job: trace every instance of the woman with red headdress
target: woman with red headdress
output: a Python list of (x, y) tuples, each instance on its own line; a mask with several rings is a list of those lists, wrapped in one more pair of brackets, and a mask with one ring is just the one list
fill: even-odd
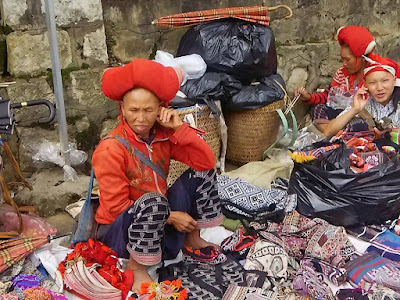
[[(222, 219), (216, 179), (214, 154), (206, 142), (199, 136), (195, 130), (182, 121), (176, 110), (168, 108), (168, 104), (178, 91), (184, 77), (183, 70), (164, 66), (156, 62), (144, 59), (133, 59), (129, 64), (108, 69), (103, 73), (102, 90), (107, 97), (120, 102), (120, 124), (100, 142), (93, 155), (92, 163), (99, 186), (100, 194), (100, 205), (96, 212), (96, 221), (100, 224), (97, 231), (97, 237), (121, 257), (129, 258), (127, 269), (133, 270), (134, 275), (133, 290), (138, 291), (142, 282), (152, 281), (147, 271), (147, 266), (158, 264), (161, 260), (175, 258), (181, 248), (200, 249), (214, 247), (200, 237), (200, 228), (213, 227), (222, 224)], [(181, 161), (191, 167), (168, 189), (166, 179), (169, 169), (170, 159)]]
[(337, 71), (334, 76), (330, 86), (324, 92), (311, 94), (303, 88), (296, 88), (295, 95), (299, 94), (304, 103), (308, 104), (315, 105), (311, 111), (311, 115), (313, 122), (320, 131), (324, 133), (329, 120), (333, 119), (341, 113), (342, 109), (326, 105), (328, 99), (328, 95), (330, 91), (334, 93), (339, 90), (344, 94), (350, 95), (349, 100), (362, 85), (363, 71), (366, 65), (366, 61), (363, 55), (373, 59), (380, 58), (373, 51), (376, 44), (373, 37), (366, 27), (350, 25), (339, 29), (337, 34), (338, 42), (341, 46), (340, 53), (342, 61), (342, 65)]
[(389, 119), (395, 131), (399, 131), (400, 125), (400, 110), (398, 106), (400, 98), (400, 66), (395, 62), (388, 58), (379, 58), (375, 61), (366, 57), (367, 64), (363, 71), (364, 75), (363, 86), (358, 89), (354, 97), (352, 104), (348, 107), (337, 117), (329, 122), (325, 130), (326, 136), (332, 136), (344, 128), (349, 131), (354, 131), (353, 127), (355, 123), (363, 123), (365, 128), (368, 129), (367, 123), (357, 116), (366, 115), (370, 116), (376, 120), (379, 121), (385, 118)]

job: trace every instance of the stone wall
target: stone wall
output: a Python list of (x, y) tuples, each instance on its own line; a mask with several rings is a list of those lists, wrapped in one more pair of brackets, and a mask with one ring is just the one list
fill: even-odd
[[(181, 12), (222, 7), (256, 5), (275, 6), (283, 3), (293, 9), (293, 18), (283, 19), (287, 11), (281, 9), (270, 13), (271, 25), (275, 34), (279, 67), (278, 71), (286, 81), (289, 95), (299, 86), (306, 86), (309, 91), (328, 85), (334, 73), (340, 64), (339, 47), (335, 39), (335, 33), (339, 27), (350, 24), (367, 26), (376, 38), (378, 53), (400, 61), (400, 37), (399, 32), (400, 0), (385, 0), (381, 1), (361, 0), (338, 1), (292, 0), (279, 1), (269, 0), (206, 0), (202, 1), (184, 0), (84, 0), (54, 0), (66, 110), (70, 140), (91, 155), (101, 133), (107, 132), (114, 124), (118, 111), (117, 103), (106, 99), (101, 93), (100, 82), (102, 72), (106, 66), (127, 62), (134, 57), (151, 58), (158, 49), (175, 54), (180, 39), (187, 29), (169, 29), (152, 26), (151, 21), (159, 17)], [(14, 102), (44, 98), (54, 101), (48, 35), (46, 25), (44, 0), (0, 0), (2, 26), (0, 32), (0, 70), (3, 74), (3, 81), (17, 81), (7, 89), (0, 89), (2, 97), (9, 97)], [(33, 162), (31, 157), (34, 150), (31, 146), (45, 140), (58, 141), (56, 125), (38, 127), (36, 122), (46, 112), (33, 108), (17, 112), (19, 120), (19, 140), (16, 135), (11, 137), (10, 142), (24, 172), (28, 176), (49, 166)], [(304, 114), (306, 107), (301, 105), (296, 108), (299, 115)], [(12, 180), (12, 172), (7, 169), (6, 175)]]

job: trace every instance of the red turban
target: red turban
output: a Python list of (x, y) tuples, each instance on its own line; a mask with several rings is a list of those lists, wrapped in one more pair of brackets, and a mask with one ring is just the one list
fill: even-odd
[(136, 87), (140, 87), (150, 91), (161, 101), (167, 106), (172, 98), (174, 98), (179, 88), (184, 76), (182, 70), (171, 67), (166, 67), (157, 62), (145, 59), (133, 59), (131, 62), (123, 66), (109, 68), (103, 73), (102, 82), (102, 88), (104, 95), (113, 100), (121, 101), (125, 93)]
[(376, 44), (373, 37), (367, 28), (360, 26), (352, 25), (339, 28), (337, 33), (338, 37), (338, 41), (340, 45), (346, 44), (354, 55), (357, 57), (361, 57), (363, 55), (367, 55), (372, 52)]
[(396, 62), (389, 58), (387, 58), (376, 56), (373, 61), (371, 58), (365, 57), (367, 64), (364, 70), (364, 76), (366, 76), (371, 73), (373, 72), (380, 71), (385, 71), (391, 73), (396, 79), (395, 87), (396, 86), (400, 86), (400, 66)]

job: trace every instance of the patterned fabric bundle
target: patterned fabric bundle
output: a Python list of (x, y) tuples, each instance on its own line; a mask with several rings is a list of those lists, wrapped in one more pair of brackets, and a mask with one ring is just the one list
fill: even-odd
[(39, 276), (34, 275), (20, 274), (12, 280), (14, 289), (15, 288), (19, 288), (17, 289), (23, 290), (34, 287), (40, 286), (40, 281), (38, 277)]
[(224, 295), (223, 296), (222, 300), (244, 300), (248, 299), (257, 300), (278, 300), (280, 296), (276, 292), (259, 288), (253, 287), (249, 287), (241, 286), (234, 284), (230, 285), (229, 285)]
[(285, 244), (285, 250), (290, 256), (294, 256), (301, 259), (305, 256), (316, 258), (328, 263), (333, 266), (338, 267), (343, 267), (346, 260), (355, 253), (355, 248), (348, 239), (344, 228), (331, 225), (327, 222), (318, 218), (310, 219), (304, 216), (300, 215), (296, 210), (291, 213), (286, 215), (282, 223), (271, 223), (266, 226), (254, 223), (249, 224), (258, 230), (265, 230), (271, 232), (275, 232), (280, 235)]
[(141, 284), (141, 289), (139, 293), (140, 297), (137, 300), (148, 300), (152, 299), (157, 300), (182, 300), (187, 299), (187, 291), (182, 286), (182, 282), (179, 280), (173, 280), (171, 281), (165, 281), (160, 283), (156, 282), (144, 283)]
[(340, 147), (340, 144), (333, 144), (335, 145), (331, 145), (323, 147), (322, 147), (307, 151), (300, 151), (300, 150), (290, 153), (290, 155), (295, 162), (301, 163), (311, 161), (320, 157), (322, 154), (338, 148)]
[(252, 245), (248, 254), (244, 268), (247, 270), (257, 270), (261, 271), (266, 272), (268, 276), (276, 279), (282, 278), (287, 279), (288, 255), (283, 248), (283, 247), (269, 240), (264, 239), (260, 238)]
[(231, 255), (238, 260), (245, 259), (249, 251), (251, 246), (255, 243), (256, 236), (250, 236), (252, 235), (245, 236), (242, 228), (238, 228), (240, 229), (235, 230), (233, 234), (222, 241), (221, 246), (221, 250), (225, 253)]
[(224, 214), (228, 217), (235, 219), (242, 218), (247, 219), (252, 221), (257, 220), (266, 220), (276, 217), (280, 218), (283, 217), (284, 212), (289, 212), (294, 210), (297, 204), (297, 199), (296, 195), (288, 195), (287, 191), (279, 189), (266, 189), (252, 185), (246, 181), (238, 178), (234, 179), (224, 175), (222, 175), (217, 177), (218, 185), (218, 190)]
[(13, 289), (15, 290), (9, 293), (0, 295), (0, 300), (69, 300), (61, 293), (59, 293), (51, 291), (39, 286), (35, 286), (37, 287), (33, 287), (22, 290), (18, 289)]
[(204, 300), (205, 299), (221, 299), (227, 288), (231, 284), (236, 284), (242, 286), (255, 287), (267, 290), (271, 288), (271, 284), (265, 272), (255, 271), (247, 271), (242, 267), (238, 261), (229, 256), (227, 261), (217, 265), (195, 264), (181, 263), (169, 265), (160, 269), (160, 275), (159, 280), (169, 280), (178, 279), (182, 281), (182, 286), (186, 288), (188, 293), (188, 299)]
[(315, 270), (309, 260), (304, 259), (302, 262), (300, 267), (297, 272), (297, 276), (293, 282), (294, 287), (300, 294), (309, 295), (313, 298), (317, 299), (321, 299), (334, 300), (335, 298), (331, 290), (327, 284), (323, 280)]
[(400, 237), (396, 234), (388, 230), (387, 230), (376, 237), (370, 246), (367, 248), (367, 252), (375, 252), (395, 262), (400, 262)]
[(345, 267), (348, 273), (349, 278), (358, 285), (362, 284), (364, 282), (371, 283), (375, 283), (387, 287), (396, 291), (400, 291), (400, 271), (392, 261), (386, 258), (382, 257), (376, 252), (369, 252), (346, 263)]

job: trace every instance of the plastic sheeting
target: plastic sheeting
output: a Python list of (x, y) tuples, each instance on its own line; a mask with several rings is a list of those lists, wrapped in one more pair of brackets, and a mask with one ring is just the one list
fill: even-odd
[(354, 174), (349, 169), (349, 157), (344, 145), (341, 147), (328, 153), (320, 160), (316, 160), (310, 163), (304, 164), (296, 163), (292, 173), (289, 188), (289, 193), (296, 193), (298, 197), (298, 205), (297, 210), (302, 214), (310, 218), (319, 217), (333, 224), (347, 227), (370, 224), (380, 224), (387, 220), (392, 220), (398, 218), (400, 211), (400, 159), (394, 159), (362, 173)]
[(252, 79), (276, 74), (277, 70), (277, 58), (273, 30), (269, 27), (239, 20), (230, 20), (218, 21), (197, 25), (188, 30), (181, 39), (177, 53), (178, 56), (193, 54), (199, 54), (205, 61), (209, 71), (221, 72), (232, 75), (241, 80), (245, 80), (252, 81)]

